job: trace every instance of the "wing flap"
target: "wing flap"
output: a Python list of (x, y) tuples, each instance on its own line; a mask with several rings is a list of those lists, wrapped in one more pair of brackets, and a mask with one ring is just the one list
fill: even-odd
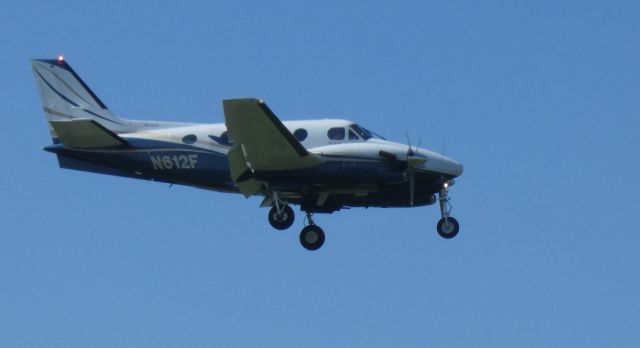
[(260, 191), (263, 187), (262, 183), (253, 178), (253, 171), (247, 166), (241, 145), (236, 144), (228, 151), (228, 158), (231, 178), (236, 184), (241, 193), (246, 197), (248, 197)]
[(60, 141), (66, 146), (74, 148), (100, 148), (127, 145), (127, 141), (123, 139), (108, 129), (91, 119), (73, 119), (75, 120), (53, 121), (49, 122), (57, 135)]
[(305, 168), (314, 166), (324, 163), (323, 159), (307, 151), (295, 138), (263, 101), (255, 99), (232, 99), (223, 101), (226, 126), (234, 142), (242, 146), (242, 150), (248, 167), (255, 171), (279, 171)]

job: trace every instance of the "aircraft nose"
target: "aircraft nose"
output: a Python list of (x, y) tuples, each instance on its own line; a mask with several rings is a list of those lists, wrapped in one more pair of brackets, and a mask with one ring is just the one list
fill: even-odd
[(447, 165), (450, 174), (454, 175), (456, 177), (460, 176), (463, 172), (463, 166), (462, 164), (458, 162), (453, 160), (449, 160), (449, 162)]
[(425, 169), (432, 171), (437, 172), (444, 174), (451, 175), (452, 177), (456, 177), (460, 176), (463, 172), (463, 165), (460, 163), (450, 158), (439, 155), (434, 156), (430, 156), (430, 157), (425, 164)]

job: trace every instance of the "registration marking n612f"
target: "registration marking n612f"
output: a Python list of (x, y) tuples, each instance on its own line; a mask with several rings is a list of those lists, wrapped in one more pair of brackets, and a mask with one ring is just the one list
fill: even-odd
[(154, 171), (155, 170), (185, 169), (195, 169), (196, 165), (198, 161), (198, 156), (195, 154), (191, 154), (187, 155), (175, 155), (171, 156), (167, 155), (159, 156), (150, 156)]

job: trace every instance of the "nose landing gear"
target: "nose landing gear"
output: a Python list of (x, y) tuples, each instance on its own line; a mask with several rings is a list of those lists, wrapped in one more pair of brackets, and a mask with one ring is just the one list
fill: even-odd
[(448, 189), (453, 182), (445, 182), (442, 189), (439, 193), (439, 202), (441, 214), (442, 218), (438, 221), (437, 226), (437, 232), (441, 237), (446, 239), (450, 239), (454, 237), (458, 234), (459, 230), (459, 224), (456, 219), (450, 216), (451, 206), (449, 202)]

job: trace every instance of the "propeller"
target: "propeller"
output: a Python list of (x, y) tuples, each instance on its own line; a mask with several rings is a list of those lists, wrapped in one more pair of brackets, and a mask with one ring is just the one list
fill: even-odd
[(408, 147), (406, 159), (407, 174), (409, 182), (409, 198), (411, 208), (414, 204), (415, 186), (415, 169), (423, 164), (427, 161), (427, 158), (416, 156), (416, 153), (421, 143), (422, 139), (419, 140), (418, 144), (415, 149), (412, 148), (410, 138), (408, 132), (406, 134)]
[(408, 147), (405, 161), (400, 160), (396, 154), (383, 150), (378, 151), (380, 157), (390, 161), (398, 161), (403, 162), (406, 169), (405, 174), (409, 182), (409, 198), (410, 206), (414, 206), (415, 184), (415, 170), (422, 165), (427, 161), (426, 157), (416, 155), (422, 139), (418, 142), (418, 146), (414, 149), (411, 144), (410, 138), (408, 132), (406, 134)]

